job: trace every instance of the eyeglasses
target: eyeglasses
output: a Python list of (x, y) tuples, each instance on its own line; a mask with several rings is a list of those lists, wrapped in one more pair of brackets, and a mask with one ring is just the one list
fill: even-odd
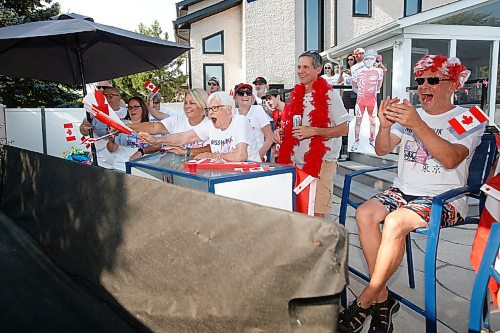
[(252, 96), (252, 92), (248, 90), (243, 90), (245, 91), (238, 91), (236, 94), (239, 96)]
[(205, 115), (208, 115), (211, 111), (212, 113), (216, 113), (218, 112), (220, 108), (227, 106), (225, 105), (216, 105), (218, 106), (214, 106), (205, 108), (204, 107)]
[(208, 82), (208, 85), (211, 86), (218, 86), (218, 84), (213, 82)]
[(162, 103), (159, 101), (154, 101), (153, 104), (155, 105), (159, 105)]
[(113, 97), (122, 97), (118, 94), (113, 94), (109, 93), (111, 94), (104, 94), (105, 97), (109, 99), (111, 99)]
[(417, 83), (417, 85), (423, 85), (426, 80), (429, 85), (436, 85), (440, 83), (440, 81), (450, 81), (450, 79), (441, 78), (437, 77), (428, 77), (426, 78), (416, 78), (415, 80)]
[(129, 110), (133, 110), (131, 109), (136, 110), (137, 110), (141, 108), (141, 106), (139, 105), (129, 105), (131, 106), (127, 106), (128, 111)]
[(329, 67), (327, 66), (323, 68), (326, 70), (326, 69), (330, 69), (331, 71), (332, 67)]
[(348, 58), (347, 61), (354, 61), (354, 58)]

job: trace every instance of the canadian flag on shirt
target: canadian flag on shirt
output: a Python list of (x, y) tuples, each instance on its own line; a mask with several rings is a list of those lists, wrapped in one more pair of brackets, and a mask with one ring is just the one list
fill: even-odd
[(295, 184), (297, 184), (293, 191), (294, 191), (296, 195), (295, 210), (297, 212), (303, 213), (314, 217), (315, 201), (316, 190), (317, 182), (317, 178), (310, 175), (303, 171), (302, 169), (296, 168), (296, 180)]
[(451, 126), (456, 132), (459, 135), (461, 135), (472, 130), (476, 128), (480, 125), (488, 120), (488, 118), (484, 112), (477, 106), (472, 106), (469, 110), (454, 118), (453, 118), (448, 121)]
[(144, 83), (144, 87), (152, 93), (154, 94), (158, 92), (159, 88), (156, 86), (150, 81), (147, 81)]
[(64, 127), (66, 137), (66, 141), (70, 142), (71, 141), (76, 141), (76, 137), (74, 133), (74, 128), (72, 123), (67, 123), (63, 125)]

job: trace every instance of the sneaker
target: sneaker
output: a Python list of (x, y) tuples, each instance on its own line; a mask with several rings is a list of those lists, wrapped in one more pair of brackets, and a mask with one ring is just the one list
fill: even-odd
[(373, 333), (392, 333), (393, 331), (392, 315), (398, 311), (400, 307), (399, 301), (396, 301), (389, 293), (389, 295), (386, 301), (379, 303), (375, 303), (372, 307), (372, 317), (369, 330), (368, 332)]
[(359, 141), (355, 141), (351, 148), (351, 151), (353, 151), (357, 150), (359, 145)]
[(359, 302), (355, 299), (350, 305), (339, 314), (338, 326), (337, 331), (341, 333), (356, 333), (361, 331), (363, 327), (363, 324), (368, 316), (370, 315), (373, 307), (373, 305), (366, 309), (362, 308)]

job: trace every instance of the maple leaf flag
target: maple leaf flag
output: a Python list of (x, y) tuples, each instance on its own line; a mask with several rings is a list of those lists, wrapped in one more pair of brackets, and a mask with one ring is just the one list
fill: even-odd
[(146, 81), (144, 84), (144, 87), (152, 93), (154, 94), (158, 92), (159, 90), (160, 89), (156, 86), (150, 81)]
[(71, 123), (67, 123), (63, 125), (65, 126), (64, 127), (66, 136), (66, 141), (70, 142), (71, 141), (76, 141), (76, 137), (73, 132), (74, 131), (73, 124)]
[(109, 105), (104, 95), (100, 91), (96, 90), (94, 92), (90, 92), (83, 98), (84, 109), (88, 112), (94, 117), (98, 120), (107, 125), (123, 133), (127, 134), (131, 134), (132, 130), (127, 126), (123, 123), (114, 110)]
[(473, 106), (467, 111), (454, 118), (453, 118), (448, 121), (451, 126), (456, 132), (459, 136), (474, 129), (488, 120), (488, 118), (484, 112), (477, 106)]

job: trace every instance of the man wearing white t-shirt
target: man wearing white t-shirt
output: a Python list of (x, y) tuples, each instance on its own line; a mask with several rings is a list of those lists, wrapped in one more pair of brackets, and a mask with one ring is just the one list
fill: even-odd
[(206, 114), (213, 125), (209, 126), (201, 124), (186, 132), (169, 135), (161, 138), (154, 138), (150, 134), (141, 132), (139, 134), (141, 139), (152, 144), (161, 143), (177, 146), (196, 141), (205, 140), (209, 140), (211, 152), (204, 153), (197, 155), (197, 158), (208, 158), (221, 159), (232, 162), (251, 161), (260, 161), (258, 149), (251, 132), (250, 125), (245, 117), (238, 114), (234, 114), (235, 107), (233, 98), (224, 92), (215, 92), (209, 96)]
[[(469, 166), (475, 149), (480, 142), (484, 129), (460, 136), (450, 129), (448, 121), (462, 114), (466, 109), (454, 106), (451, 102), (453, 93), (462, 87), (470, 73), (461, 63), (459, 59), (438, 55), (427, 55), (417, 62), (414, 68), (421, 108), (415, 109), (406, 98), (402, 102), (397, 98), (386, 98), (381, 104), (379, 115), (380, 127), (375, 142), (375, 150), (378, 155), (389, 154), (399, 143), (401, 147), (398, 164), (398, 173), (393, 186), (367, 201), (356, 210), (356, 218), (361, 246), (371, 277), (369, 284), (359, 295), (353, 303), (339, 315), (339, 332), (361, 331), (363, 323), (367, 316), (372, 315), (369, 332), (388, 332), (393, 330), (392, 315), (399, 310), (399, 303), (389, 294), (386, 284), (398, 267), (404, 255), (406, 235), (414, 229), (428, 226), (433, 196), (446, 191), (464, 186), (467, 180)], [(462, 221), (467, 215), (468, 204), (464, 196), (444, 204), (441, 223), (443, 227)], [(380, 220), (384, 223), (383, 231), (380, 230)]]

